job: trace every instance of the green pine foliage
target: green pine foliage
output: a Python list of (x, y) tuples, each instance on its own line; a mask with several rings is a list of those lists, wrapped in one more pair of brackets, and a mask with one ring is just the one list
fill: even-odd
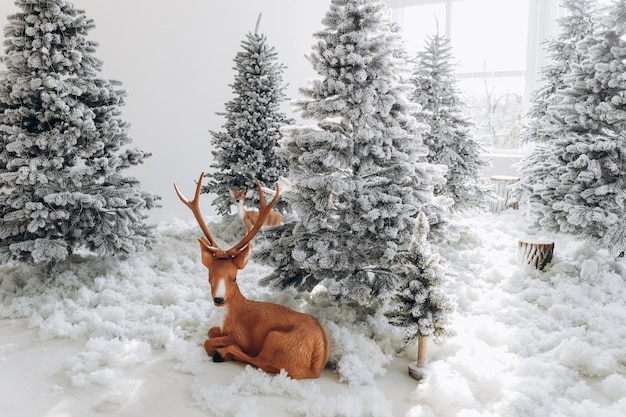
[(427, 212), (430, 222), (436, 215), (437, 201), (433, 195), (434, 184), (444, 182), (443, 169), (425, 161), (426, 150), (421, 142), (419, 126), (409, 112), (413, 107), (408, 98), (412, 88), (403, 75), (410, 72), (407, 64), (402, 58), (400, 40), (385, 16), (387, 7), (378, 0), (333, 0), (323, 20), (324, 29), (314, 34), (317, 41), (309, 58), (319, 77), (300, 90), (304, 98), (295, 103), (300, 114), (313, 124), (288, 127), (280, 150), (289, 163), (289, 199), (297, 217), (296, 221), (270, 232), (273, 244), (257, 253), (258, 259), (274, 267), (274, 272), (263, 280), (264, 284), (282, 288), (292, 286), (301, 291), (310, 291), (319, 285), (326, 289), (327, 296), (335, 302), (370, 308), (394, 288), (398, 278), (388, 270), (399, 251), (410, 243), (419, 210)]
[[(277, 62), (277, 52), (267, 42), (266, 36), (256, 32), (246, 34), (246, 39), (241, 43), (242, 51), (238, 52), (234, 60), (236, 75), (232, 86), (234, 98), (225, 104), (226, 112), (218, 113), (227, 119), (220, 132), (211, 132), (212, 136), (213, 158), (212, 171), (205, 176), (210, 179), (208, 185), (203, 187), (203, 191), (218, 194), (213, 203), (219, 214), (229, 214), (234, 201), (230, 194), (231, 189), (251, 189), (256, 191), (255, 180), (259, 180), (263, 186), (273, 188), (278, 179), (286, 174), (287, 162), (275, 152), (282, 137), (281, 128), (293, 122), (280, 109), (281, 103), (286, 100), (285, 89), (282, 80), (283, 66)], [(286, 209), (285, 199), (281, 199), (274, 208), (282, 211)], [(258, 202), (258, 196), (254, 193), (250, 199), (251, 203)]]
[(445, 279), (444, 270), (439, 261), (439, 256), (433, 252), (427, 238), (429, 227), (425, 215), (421, 212), (418, 216), (418, 225), (408, 251), (401, 253), (393, 270), (403, 279), (390, 303), (390, 307), (386, 314), (391, 324), (405, 328), (404, 347), (413, 344), (418, 338), (432, 336), (439, 340), (454, 334), (448, 327), (450, 322), (449, 314), (453, 311), (453, 304), (442, 288)]
[(428, 125), (430, 129), (422, 135), (424, 143), (429, 151), (427, 159), (430, 163), (444, 165), (448, 168), (445, 183), (436, 186), (435, 194), (451, 198), (454, 202), (454, 210), (484, 207), (486, 201), (490, 196), (490, 187), (479, 171), (489, 163), (481, 156), (482, 146), (471, 134), (472, 122), (461, 113), (463, 104), (457, 85), (457, 81), (453, 71), (454, 66), (450, 41), (444, 36), (436, 34), (428, 37), (424, 50), (417, 54), (412, 80), (416, 88), (411, 99), (420, 106), (416, 114), (417, 120)]
[(11, 259), (34, 263), (50, 264), (63, 261), (78, 248), (84, 247), (103, 256), (142, 250), (150, 246), (154, 239), (152, 226), (147, 225), (145, 211), (156, 206), (157, 197), (140, 190), (138, 179), (122, 176), (123, 170), (140, 163), (150, 155), (137, 148), (126, 148), (132, 141), (128, 133), (129, 125), (120, 117), (125, 95), (119, 82), (98, 77), (103, 63), (95, 56), (97, 44), (86, 37), (94, 27), (94, 21), (65, 0), (18, 0), (14, 3), (21, 11), (9, 16), (4, 31), (4, 65), (8, 69), (0, 74), (0, 240), (0, 260), (4, 262)]

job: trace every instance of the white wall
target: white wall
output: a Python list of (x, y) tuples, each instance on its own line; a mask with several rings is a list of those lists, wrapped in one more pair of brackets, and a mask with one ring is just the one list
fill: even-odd
[[(174, 193), (172, 183), (176, 182), (186, 195), (191, 195), (200, 172), (209, 169), (211, 154), (210, 130), (220, 130), (224, 120), (215, 113), (224, 111), (224, 104), (232, 97), (230, 86), (234, 79), (233, 60), (247, 32), (254, 31), (258, 14), (263, 13), (260, 29), (268, 38), (268, 43), (276, 48), (279, 61), (287, 66), (284, 74), (288, 97), (294, 99), (300, 98), (297, 89), (305, 85), (307, 79), (317, 76), (305, 58), (314, 42), (313, 33), (322, 29), (321, 21), (330, 4), (330, 0), (246, 0), (224, 1), (201, 0), (73, 0), (74, 5), (95, 21), (96, 27), (89, 37), (100, 44), (96, 54), (104, 63), (102, 77), (121, 81), (128, 94), (127, 103), (123, 108), (123, 118), (131, 124), (130, 133), (134, 141), (133, 145), (153, 154), (144, 164), (128, 173), (140, 179), (144, 189), (162, 197), (162, 208), (150, 212), (152, 221), (168, 220), (173, 217), (190, 218), (187, 208), (180, 203)], [(11, 0), (1, 0), (0, 5), (0, 26), (6, 26), (6, 16), (19, 11)], [(202, 208), (205, 214), (212, 213), (207, 195)], [(285, 109), (291, 115), (291, 108), (286, 104)]]

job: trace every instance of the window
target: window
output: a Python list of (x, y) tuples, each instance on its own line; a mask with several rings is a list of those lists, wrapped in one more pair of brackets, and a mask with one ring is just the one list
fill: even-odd
[(424, 49), (426, 37), (439, 31), (450, 38), (454, 57), (458, 60), (457, 71), (458, 84), (467, 105), (467, 113), (477, 125), (477, 134), (489, 151), (519, 149), (519, 126), (523, 113), (527, 109), (530, 93), (535, 90), (539, 68), (544, 65), (543, 41), (552, 36), (556, 25), (557, 0), (386, 0), (392, 10), (392, 19), (402, 27), (406, 48), (410, 56)]

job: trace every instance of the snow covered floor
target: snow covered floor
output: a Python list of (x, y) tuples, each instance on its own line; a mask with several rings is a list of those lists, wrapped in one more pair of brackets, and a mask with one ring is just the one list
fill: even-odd
[[(193, 222), (174, 221), (158, 225), (162, 242), (151, 252), (126, 259), (103, 260), (84, 258), (60, 276), (44, 279), (28, 268), (8, 264), (0, 267), (0, 417), (123, 416), (343, 416), (408, 417), (457, 416), (589, 416), (606, 417), (626, 415), (626, 260), (611, 261), (607, 254), (567, 235), (544, 236), (555, 240), (555, 257), (543, 273), (517, 264), (516, 241), (530, 233), (521, 211), (509, 210), (499, 214), (470, 215), (460, 221), (469, 229), (459, 241), (439, 249), (454, 277), (447, 290), (456, 297), (457, 309), (452, 321), (457, 334), (440, 345), (430, 344), (428, 375), (420, 384), (408, 377), (405, 366), (416, 356), (413, 348), (407, 352), (410, 357), (395, 357), (386, 367), (385, 375), (374, 372), (373, 384), (363, 385), (358, 378), (345, 378), (345, 374), (368, 374), (361, 364), (345, 365), (341, 376), (328, 368), (319, 380), (293, 381), (283, 375), (271, 376), (237, 363), (213, 364), (201, 347), (214, 317), (205, 270), (199, 261), (198, 230)], [(255, 284), (268, 270), (251, 262), (239, 277), (242, 292), (252, 299), (272, 299), (275, 295)], [(352, 349), (358, 352), (369, 348), (361, 338), (349, 334)]]

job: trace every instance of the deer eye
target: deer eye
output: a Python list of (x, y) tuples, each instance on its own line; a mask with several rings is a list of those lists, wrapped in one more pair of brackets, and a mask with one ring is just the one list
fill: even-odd
[(236, 276), (235, 278), (234, 276), (231, 280), (231, 282), (236, 282), (237, 280)]

